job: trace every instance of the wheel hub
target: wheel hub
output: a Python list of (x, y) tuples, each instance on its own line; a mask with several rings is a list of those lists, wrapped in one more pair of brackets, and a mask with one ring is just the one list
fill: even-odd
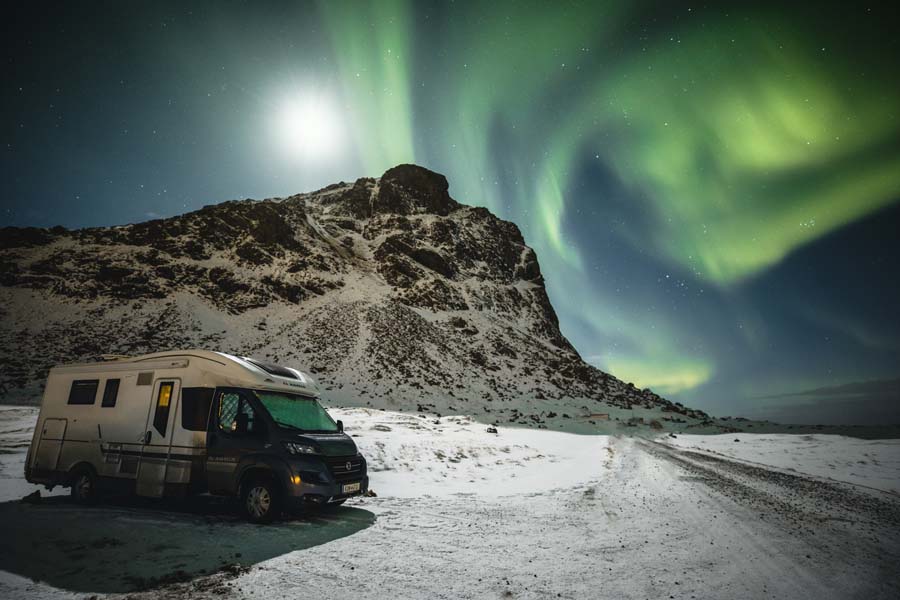
[(271, 496), (268, 490), (262, 486), (256, 486), (249, 491), (246, 502), (248, 511), (252, 515), (257, 518), (264, 516), (269, 512), (271, 505)]

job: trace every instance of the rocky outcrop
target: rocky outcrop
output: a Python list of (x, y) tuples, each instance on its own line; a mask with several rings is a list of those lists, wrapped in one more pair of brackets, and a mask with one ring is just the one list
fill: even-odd
[(184, 215), (124, 226), (78, 230), (5, 228), (0, 234), (0, 390), (8, 401), (36, 401), (47, 370), (56, 363), (84, 360), (106, 353), (132, 354), (182, 347), (204, 347), (312, 368), (331, 398), (342, 403), (407, 409), (426, 404), (439, 411), (505, 415), (577, 412), (598, 403), (621, 408), (651, 406), (682, 413), (687, 411), (646, 390), (639, 390), (585, 363), (559, 330), (558, 319), (547, 295), (537, 257), (515, 224), (497, 218), (486, 209), (463, 205), (451, 198), (446, 177), (415, 165), (399, 165), (376, 178), (365, 178), (286, 198), (223, 202)]
[(380, 180), (380, 186), (373, 204), (373, 209), (378, 212), (401, 214), (429, 213), (446, 217), (461, 206), (449, 196), (449, 184), (444, 176), (415, 165), (405, 164), (390, 169), (384, 173)]

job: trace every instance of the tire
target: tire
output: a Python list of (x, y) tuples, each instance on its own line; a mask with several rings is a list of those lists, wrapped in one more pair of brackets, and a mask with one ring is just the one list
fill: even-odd
[(249, 481), (247, 485), (243, 486), (241, 498), (243, 511), (247, 519), (253, 523), (269, 523), (281, 514), (281, 492), (274, 480), (267, 478), (256, 478)]
[(97, 478), (93, 470), (88, 467), (80, 467), (73, 471), (71, 479), (71, 490), (70, 492), (73, 502), (80, 505), (91, 505), (96, 503), (98, 498)]

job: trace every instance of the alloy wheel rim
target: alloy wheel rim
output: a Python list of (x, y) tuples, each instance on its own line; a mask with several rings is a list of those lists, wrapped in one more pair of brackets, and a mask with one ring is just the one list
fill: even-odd
[(271, 505), (271, 497), (268, 490), (262, 486), (258, 486), (251, 489), (247, 498), (247, 507), (250, 513), (255, 517), (261, 517), (265, 515), (269, 512)]

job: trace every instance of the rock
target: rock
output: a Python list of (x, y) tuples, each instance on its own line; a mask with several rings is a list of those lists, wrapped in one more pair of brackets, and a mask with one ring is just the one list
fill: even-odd
[(498, 432), (497, 428), (492, 426), (488, 426), (486, 430), (487, 433), (497, 434)]
[[(32, 227), (19, 228), (13, 227), (4, 227), (0, 229), (0, 249), (31, 247), (48, 244), (53, 239), (53, 235), (50, 230)], [(54, 234), (56, 230), (54, 227)]]
[(409, 214), (417, 212), (424, 212), (445, 216), (458, 209), (459, 205), (448, 195), (449, 184), (444, 176), (416, 165), (404, 164), (390, 169), (383, 174), (380, 181), (380, 189), (373, 205), (374, 210), (381, 212), (391, 212), (399, 214)]

